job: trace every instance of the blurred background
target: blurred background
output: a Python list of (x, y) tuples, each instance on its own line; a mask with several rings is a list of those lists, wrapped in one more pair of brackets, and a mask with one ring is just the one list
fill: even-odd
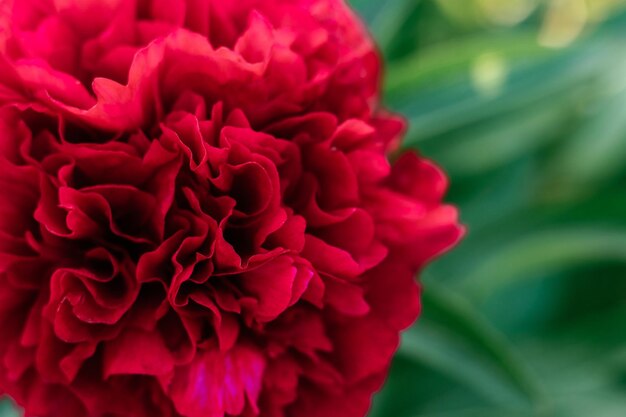
[(354, 0), (350, 1), (367, 22), (386, 59), (385, 95), (387, 106), (409, 118), (411, 127), (404, 146), (415, 148), (444, 167), (452, 180), (448, 200), (458, 206), (469, 233), (461, 245), (427, 270), (423, 276), (423, 316), (406, 334), (385, 388), (377, 397), (370, 417), (626, 417), (626, 0)]
[[(406, 332), (386, 387), (375, 399), (371, 417), (626, 417), (626, 0), (350, 0), (371, 29), (386, 59), (385, 99), (388, 106), (410, 119), (411, 127), (405, 144), (442, 164), (452, 180), (448, 200), (459, 206), (469, 232), (462, 244), (423, 273), (423, 313), (418, 323)], [(0, 417), (16, 417), (8, 403), (0, 403)]]

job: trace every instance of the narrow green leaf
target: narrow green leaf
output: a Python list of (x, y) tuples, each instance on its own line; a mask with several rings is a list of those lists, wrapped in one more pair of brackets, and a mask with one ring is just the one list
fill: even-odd
[(389, 65), (385, 83), (385, 87), (388, 97), (399, 93), (406, 94), (406, 88), (413, 90), (418, 88), (428, 86), (434, 81), (448, 78), (452, 75), (468, 71), (471, 65), (481, 54), (497, 52), (507, 62), (525, 59), (539, 58), (551, 55), (551, 51), (538, 45), (535, 32), (529, 31), (499, 33), (497, 37), (489, 33), (467, 38), (456, 39), (444, 44), (437, 44), (425, 50), (418, 51), (403, 60), (394, 62)]
[(381, 3), (385, 5), (373, 16), (369, 27), (377, 42), (379, 47), (382, 51), (386, 51), (394, 37), (396, 36), (410, 14), (418, 5), (421, 0), (388, 0)]
[(14, 408), (11, 402), (7, 399), (1, 399), (0, 397), (0, 417), (20, 417), (20, 413)]
[(588, 227), (550, 230), (536, 233), (526, 236), (502, 245), (484, 258), (478, 267), (468, 273), (464, 279), (466, 291), (481, 299), (491, 296), (503, 287), (535, 277), (542, 273), (574, 267), (596, 261), (611, 261), (626, 262), (626, 230)]
[[(567, 146), (562, 147), (550, 163), (549, 170), (546, 174), (548, 180), (557, 180), (560, 186), (569, 186), (572, 192), (578, 192), (582, 189), (592, 189), (603, 181), (619, 175), (626, 171), (624, 163), (626, 159), (626, 86), (621, 79), (621, 86), (614, 83), (606, 87), (611, 89), (610, 94), (597, 106), (592, 116), (585, 120), (578, 132), (569, 140)], [(622, 77), (626, 65), (621, 65), (619, 73)]]
[[(555, 101), (510, 114), (496, 119), (493, 123), (483, 124), (474, 129), (469, 129), (463, 133), (464, 137), (458, 144), (442, 142), (439, 147), (442, 151), (433, 155), (435, 159), (443, 165), (449, 167), (449, 173), (456, 176), (475, 175), (504, 166), (521, 157), (555, 140), (555, 132), (563, 122), (569, 110), (568, 100)], [(481, 149), (488, 149), (490, 152), (476, 152)]]
[(416, 326), (405, 334), (399, 354), (436, 369), (481, 394), (487, 399), (495, 403), (514, 404), (526, 404), (535, 408), (545, 407), (545, 400), (540, 386), (513, 351), (504, 338), (463, 298), (452, 293), (450, 289), (431, 284), (424, 290), (423, 299), (425, 313)]

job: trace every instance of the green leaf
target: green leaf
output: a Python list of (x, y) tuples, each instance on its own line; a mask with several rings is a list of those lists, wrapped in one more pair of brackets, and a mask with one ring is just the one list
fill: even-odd
[[(528, 108), (538, 103), (553, 100), (556, 95), (570, 92), (572, 87), (576, 88), (596, 74), (602, 65), (608, 65), (608, 49), (600, 47), (592, 52), (554, 57), (542, 60), (529, 67), (512, 67), (508, 78), (502, 87), (502, 91), (496, 95), (486, 95), (478, 93), (469, 78), (412, 95), (410, 100), (395, 101), (390, 99), (392, 105), (410, 118), (411, 129), (408, 136), (408, 145), (475, 123), (521, 108)], [(578, 66), (572, 64), (582, 61)]]
[(528, 31), (521, 31), (517, 32), (503, 32), (494, 37), (491, 33), (450, 41), (444, 44), (437, 44), (425, 50), (421, 50), (402, 60), (394, 62), (389, 65), (385, 81), (385, 87), (388, 97), (392, 97), (396, 94), (406, 95), (408, 89), (415, 91), (420, 88), (430, 86), (433, 81), (445, 80), (468, 71), (471, 65), (481, 54), (497, 52), (507, 62), (552, 56), (547, 49), (538, 45), (535, 33)]
[[(578, 130), (569, 141), (567, 147), (562, 147), (550, 162), (549, 169), (546, 175), (546, 180), (555, 182), (560, 187), (567, 187), (570, 193), (579, 193), (585, 190), (591, 190), (603, 182), (615, 177), (626, 171), (624, 163), (626, 158), (626, 86), (621, 79), (621, 86), (612, 81), (608, 87), (611, 92), (596, 107), (591, 117), (587, 118)], [(619, 73), (623, 76), (626, 65), (621, 65)], [(554, 188), (554, 184), (547, 183), (550, 188)], [(566, 190), (561, 190), (562, 195)]]
[[(434, 153), (433, 157), (444, 166), (449, 168), (449, 173), (454, 176), (477, 175), (506, 165), (556, 140), (558, 127), (562, 125), (570, 109), (569, 101), (567, 97), (517, 112), (512, 113), (496, 119), (493, 123), (484, 123), (473, 129), (463, 129), (463, 140), (458, 143), (452, 143), (448, 140), (447, 146), (440, 146), (441, 151)], [(477, 149), (489, 149), (489, 152), (476, 152)]]
[(416, 326), (405, 334), (399, 354), (435, 369), (481, 394), (490, 401), (497, 404), (526, 404), (533, 408), (546, 408), (546, 402), (540, 386), (508, 343), (467, 301), (453, 293), (451, 289), (442, 287), (431, 283), (424, 291), (423, 300), (425, 313)]
[(464, 286), (467, 291), (479, 299), (484, 299), (492, 295), (502, 288), (537, 276), (541, 273), (569, 268), (597, 261), (611, 261), (626, 262), (626, 230), (618, 230), (587, 226), (575, 228), (547, 230), (521, 237), (516, 240), (505, 243), (484, 258), (477, 267), (464, 277)]
[(385, 5), (372, 17), (369, 27), (380, 48), (386, 50), (395, 36), (396, 36), (410, 14), (417, 7), (421, 0), (388, 0), (384, 2), (378, 2)]
[(11, 402), (7, 399), (0, 399), (0, 417), (20, 417), (20, 413), (14, 408)]

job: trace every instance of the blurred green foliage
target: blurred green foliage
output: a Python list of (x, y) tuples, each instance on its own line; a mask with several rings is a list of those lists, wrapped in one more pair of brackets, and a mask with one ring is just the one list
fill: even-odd
[(458, 206), (469, 233), (461, 245), (423, 273), (423, 313), (417, 324), (405, 334), (386, 387), (375, 399), (371, 417), (619, 417), (626, 416), (626, 167), (626, 4), (625, 0), (351, 0), (381, 46), (386, 59), (385, 99), (388, 106), (408, 117), (411, 125), (405, 145), (442, 164), (451, 178), (449, 201)]
[[(406, 333), (387, 384), (375, 400), (370, 417), (621, 417), (626, 416), (626, 172), (626, 0), (351, 0), (378, 41), (386, 60), (385, 99), (388, 106), (406, 116), (412, 124), (405, 144), (434, 159), (448, 171), (452, 183), (448, 199), (459, 207), (469, 232), (462, 244), (423, 273), (423, 313), (418, 323)], [(6, 403), (0, 403), (0, 417), (18, 416)]]

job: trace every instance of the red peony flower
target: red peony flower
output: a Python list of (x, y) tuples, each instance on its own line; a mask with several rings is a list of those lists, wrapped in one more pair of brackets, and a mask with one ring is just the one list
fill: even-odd
[(441, 203), (447, 181), (435, 165), (408, 152), (391, 166), (387, 156), (396, 149), (404, 122), (378, 108), (379, 57), (363, 28), (341, 0), (3, 0), (0, 21), (0, 365), (0, 391), (11, 395), (31, 417), (82, 417), (364, 416), (372, 393), (380, 387), (398, 343), (398, 332), (413, 322), (419, 311), (419, 291), (413, 277), (428, 261), (453, 245), (462, 234), (455, 209)]

